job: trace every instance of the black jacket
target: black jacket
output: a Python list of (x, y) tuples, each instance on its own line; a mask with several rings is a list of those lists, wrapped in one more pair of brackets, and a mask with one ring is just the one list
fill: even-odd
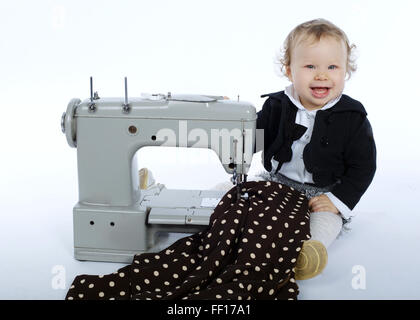
[[(335, 184), (332, 193), (351, 209), (355, 207), (373, 179), (376, 169), (376, 148), (371, 126), (367, 118), (367, 113), (361, 103), (343, 94), (341, 99), (332, 107), (326, 110), (319, 110), (316, 114), (312, 136), (310, 142), (304, 147), (303, 160), (307, 171), (312, 173), (314, 184), (319, 187)], [(283, 91), (274, 93), (264, 95), (260, 97), (269, 97), (257, 115), (257, 129), (264, 129), (264, 143), (256, 146), (256, 152), (263, 150), (263, 163), (266, 170), (271, 171), (271, 161), (272, 157), (279, 162), (278, 170), (284, 162), (289, 162), (292, 157), (291, 147), (294, 140), (299, 139), (307, 128), (295, 123), (297, 108)]]

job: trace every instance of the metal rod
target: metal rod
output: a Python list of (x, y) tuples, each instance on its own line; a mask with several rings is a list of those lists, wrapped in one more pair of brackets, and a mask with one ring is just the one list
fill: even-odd
[(91, 75), (90, 80), (90, 99), (89, 108), (89, 112), (94, 112), (96, 111), (96, 107), (94, 102), (93, 87), (93, 79)]
[(124, 80), (125, 84), (125, 105), (128, 106), (128, 98), (127, 83), (127, 78), (126, 76)]
[(90, 98), (92, 104), (93, 102), (93, 79), (91, 75), (90, 80)]
[(128, 98), (127, 81), (127, 77), (125, 77), (124, 80), (125, 92), (125, 96), (123, 105), (122, 112), (126, 114), (129, 113), (130, 109), (128, 102)]

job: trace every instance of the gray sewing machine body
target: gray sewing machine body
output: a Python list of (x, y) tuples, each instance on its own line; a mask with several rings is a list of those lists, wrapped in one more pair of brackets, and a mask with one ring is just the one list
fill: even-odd
[(246, 175), (250, 167), (255, 143), (256, 110), (250, 103), (229, 100), (222, 97), (196, 95), (180, 96), (159, 94), (130, 99), (129, 103), (122, 98), (99, 98), (82, 101), (75, 99), (71, 100), (62, 118), (62, 129), (70, 146), (77, 148), (79, 199), (73, 210), (74, 228), (74, 248), (75, 258), (81, 260), (106, 261), (130, 263), (134, 254), (148, 251), (152, 248), (156, 231), (160, 231), (192, 233), (203, 229), (209, 222), (209, 217), (224, 192), (207, 190), (171, 190), (160, 184), (147, 189), (140, 189), (136, 151), (145, 146), (188, 147), (208, 148), (216, 152), (226, 172), (240, 176)]

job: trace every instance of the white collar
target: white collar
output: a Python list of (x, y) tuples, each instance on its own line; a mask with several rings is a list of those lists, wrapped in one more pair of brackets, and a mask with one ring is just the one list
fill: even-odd
[(336, 98), (330, 101), (321, 108), (320, 109), (312, 110), (307, 110), (301, 103), (297, 93), (295, 89), (294, 88), (293, 83), (285, 88), (285, 93), (296, 107), (301, 110), (304, 110), (308, 112), (328, 109), (332, 107), (340, 100), (342, 95), (341, 94)]

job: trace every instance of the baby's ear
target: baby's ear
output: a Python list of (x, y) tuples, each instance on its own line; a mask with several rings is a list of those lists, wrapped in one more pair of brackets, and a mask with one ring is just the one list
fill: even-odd
[(351, 77), (351, 72), (350, 72), (347, 70), (346, 72), (345, 81), (348, 81)]
[(290, 81), (293, 82), (292, 77), (291, 69), (290, 66), (286, 66), (285, 69), (285, 74)]

